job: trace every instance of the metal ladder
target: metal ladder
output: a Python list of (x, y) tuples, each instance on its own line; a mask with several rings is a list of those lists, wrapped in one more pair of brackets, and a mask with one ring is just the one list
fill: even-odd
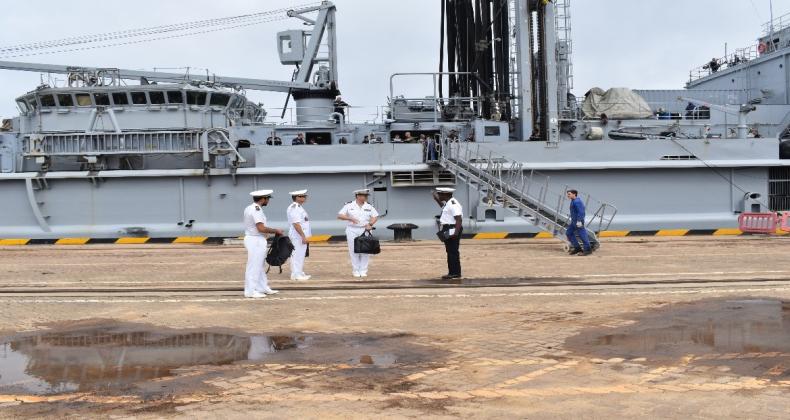
[[(479, 194), (479, 205), (500, 205), (528, 221), (540, 229), (560, 240), (567, 246), (566, 228), (569, 218), (569, 204), (566, 195), (567, 185), (557, 188), (552, 188), (550, 177), (533, 170), (525, 170), (523, 164), (498, 156), (478, 143), (443, 140), (438, 163), (452, 173), (460, 180), (475, 188)], [(587, 215), (585, 225), (592, 247), (596, 250), (599, 246), (598, 233), (609, 228), (617, 212), (617, 208), (610, 204), (599, 201), (581, 192), (578, 196), (584, 201), (586, 209), (595, 209), (591, 216)]]

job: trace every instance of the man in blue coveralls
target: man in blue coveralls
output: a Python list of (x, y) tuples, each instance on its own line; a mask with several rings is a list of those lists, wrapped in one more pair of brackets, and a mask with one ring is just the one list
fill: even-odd
[[(566, 234), (571, 246), (570, 255), (575, 255), (586, 256), (591, 254), (592, 252), (587, 232), (584, 226), (585, 216), (585, 210), (583, 202), (578, 196), (578, 191), (572, 189), (567, 191), (566, 195), (570, 202), (570, 222), (566, 230)], [(577, 234), (583, 243), (583, 249), (579, 244), (577, 238)]]

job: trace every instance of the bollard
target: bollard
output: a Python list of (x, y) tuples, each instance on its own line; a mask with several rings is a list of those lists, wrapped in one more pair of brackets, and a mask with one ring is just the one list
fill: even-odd
[(394, 241), (399, 242), (412, 241), (412, 230), (418, 228), (418, 226), (414, 224), (410, 223), (402, 223), (398, 224), (392, 224), (386, 227), (394, 231)]

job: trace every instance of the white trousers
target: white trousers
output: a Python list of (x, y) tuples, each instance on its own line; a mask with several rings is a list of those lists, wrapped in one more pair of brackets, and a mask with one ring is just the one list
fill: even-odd
[(347, 227), (346, 232), (348, 247), (352, 268), (353, 271), (362, 274), (367, 274), (370, 254), (362, 254), (354, 252), (354, 239), (361, 235), (365, 232), (365, 228)]
[(268, 289), (268, 279), (265, 272), (265, 260), (267, 252), (267, 242), (265, 237), (261, 236), (244, 236), (244, 245), (248, 253), (245, 277), (245, 295), (250, 295), (254, 293), (262, 293)]
[(304, 265), (307, 248), (307, 244), (303, 243), (301, 237), (296, 232), (288, 235), (294, 247), (290, 260), (291, 274), (297, 276), (304, 276)]

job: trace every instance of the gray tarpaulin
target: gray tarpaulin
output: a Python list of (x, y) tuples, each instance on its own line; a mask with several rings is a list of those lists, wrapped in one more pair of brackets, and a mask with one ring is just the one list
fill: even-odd
[(605, 114), (610, 119), (634, 119), (651, 118), (653, 115), (653, 111), (647, 103), (640, 95), (627, 88), (612, 88), (607, 91), (597, 88), (592, 88), (585, 96), (582, 108), (585, 118), (599, 118), (601, 114)]

